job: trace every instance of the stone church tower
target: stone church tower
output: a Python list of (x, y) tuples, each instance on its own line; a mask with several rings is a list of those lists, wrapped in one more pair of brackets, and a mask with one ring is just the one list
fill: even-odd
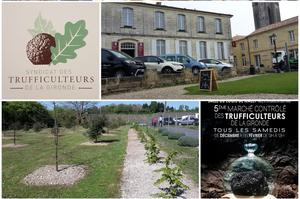
[(281, 21), (280, 13), (279, 4), (278, 2), (254, 2), (252, 3), (255, 26), (255, 29), (258, 29), (265, 26)]

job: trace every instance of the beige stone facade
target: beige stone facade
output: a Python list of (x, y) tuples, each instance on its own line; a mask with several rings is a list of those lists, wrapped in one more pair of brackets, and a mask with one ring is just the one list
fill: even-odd
[[(230, 56), (231, 48), (231, 32), (230, 19), (232, 15), (199, 11), (165, 6), (159, 4), (107, 2), (102, 4), (102, 22), (101, 26), (102, 38), (102, 47), (105, 48), (123, 51), (133, 56), (183, 53), (191, 56), (196, 59), (205, 58), (210, 58), (228, 60)], [(163, 15), (162, 20), (158, 20), (157, 12)], [(179, 15), (184, 15), (184, 22), (179, 21)], [(199, 25), (200, 18), (204, 21)], [(216, 27), (218, 22), (221, 27)], [(125, 19), (126, 26), (123, 24)]]
[(277, 52), (286, 52), (285, 44), (287, 46), (289, 57), (298, 57), (298, 17), (294, 17), (268, 26), (258, 29), (249, 35), (247, 36), (237, 36), (233, 37), (232, 48), (232, 53), (234, 58), (234, 62), (237, 67), (238, 71), (242, 71), (248, 69), (250, 65), (256, 66), (256, 67), (266, 71), (271, 70), (273, 65), (272, 58), (272, 53), (274, 54), (275, 50), (274, 45), (271, 41), (271, 37), (275, 35), (276, 37), (276, 44)]

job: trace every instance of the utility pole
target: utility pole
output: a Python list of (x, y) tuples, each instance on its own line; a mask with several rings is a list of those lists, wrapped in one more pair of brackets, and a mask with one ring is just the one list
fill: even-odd
[(56, 169), (57, 173), (59, 171), (58, 168), (58, 132), (57, 123), (56, 108), (56, 104), (54, 100), (53, 104), (54, 116), (54, 123), (55, 135), (54, 140), (55, 138), (55, 153), (56, 165)]

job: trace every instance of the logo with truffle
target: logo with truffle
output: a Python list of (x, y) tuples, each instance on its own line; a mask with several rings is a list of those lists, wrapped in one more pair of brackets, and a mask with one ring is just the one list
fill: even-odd
[(26, 50), (27, 56), (31, 63), (35, 65), (48, 65), (52, 64), (55, 65), (59, 63), (66, 63), (70, 59), (74, 59), (77, 55), (75, 51), (80, 48), (84, 47), (86, 44), (84, 40), (88, 33), (87, 29), (86, 29), (84, 20), (80, 20), (75, 23), (69, 22), (66, 23), (64, 28), (65, 30), (64, 35), (60, 34), (55, 31), (52, 23), (42, 18), (41, 14), (39, 14), (34, 23), (34, 29), (28, 29), (29, 33), (34, 37), (27, 43)]

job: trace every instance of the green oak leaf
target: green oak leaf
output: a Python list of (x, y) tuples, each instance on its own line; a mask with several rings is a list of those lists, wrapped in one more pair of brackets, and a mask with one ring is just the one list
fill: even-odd
[(84, 20), (80, 20), (73, 24), (71, 22), (67, 22), (65, 25), (65, 34), (63, 35), (59, 34), (61, 33), (56, 33), (55, 36), (55, 40), (56, 46), (50, 49), (52, 54), (51, 56), (52, 62), (55, 66), (58, 63), (66, 63), (68, 58), (69, 59), (74, 59), (77, 55), (75, 52), (75, 50), (80, 48), (86, 45), (84, 39), (88, 33), (88, 31), (85, 27), (85, 22)]
[(41, 14), (39, 14), (37, 18), (35, 20), (34, 25), (34, 29), (30, 29), (28, 30), (32, 37), (36, 36), (38, 34), (43, 33), (47, 33), (53, 36), (55, 35), (55, 30), (52, 28), (54, 28), (52, 22), (42, 18)]

